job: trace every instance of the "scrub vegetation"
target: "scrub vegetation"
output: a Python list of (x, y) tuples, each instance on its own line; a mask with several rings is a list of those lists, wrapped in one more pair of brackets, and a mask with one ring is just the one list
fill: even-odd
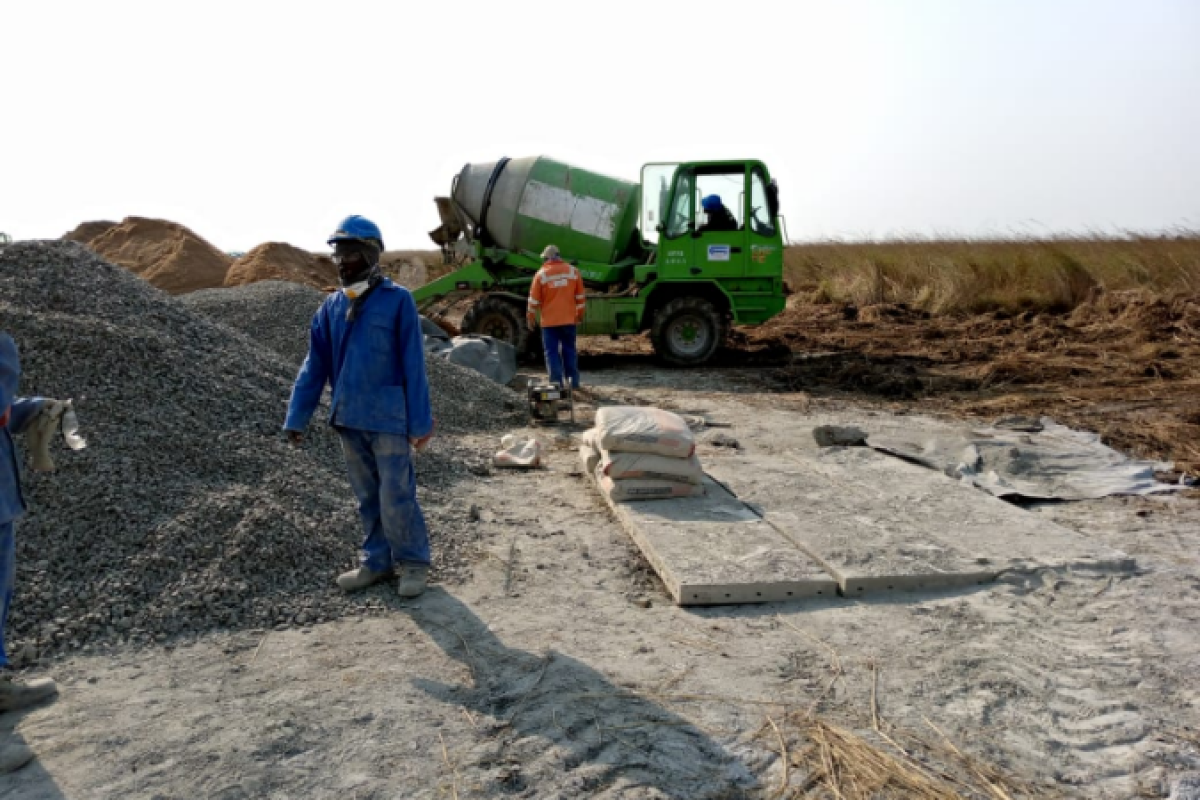
[(1164, 296), (1200, 293), (1200, 231), (1178, 231), (1160, 235), (1067, 236), (1042, 239), (1016, 238), (931, 240), (918, 238), (860, 242), (826, 241), (789, 245), (785, 257), (785, 275), (794, 291), (812, 303), (901, 304), (936, 315), (1000, 312), (1069, 312), (1100, 293), (1140, 288)]

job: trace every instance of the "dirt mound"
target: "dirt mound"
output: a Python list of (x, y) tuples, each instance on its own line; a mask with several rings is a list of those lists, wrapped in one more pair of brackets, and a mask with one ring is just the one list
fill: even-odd
[(321, 289), (338, 283), (337, 269), (327, 256), (319, 256), (285, 243), (269, 242), (257, 246), (232, 263), (223, 282), (226, 287), (240, 286), (267, 280), (284, 280)]
[(79, 242), (87, 246), (93, 240), (119, 224), (113, 221), (89, 221), (82, 223), (71, 231), (63, 235), (61, 239)]
[(381, 255), (380, 264), (385, 274), (392, 278), (395, 282), (410, 289), (417, 288), (426, 284), (430, 277), (430, 267), (440, 261), (440, 254), (433, 255), (422, 251), (386, 251)]
[[(223, 286), (231, 261), (228, 256), (183, 225), (168, 221), (137, 217), (127, 217), (121, 223), (110, 227), (86, 243), (89, 248), (106, 260), (140, 276), (156, 287), (173, 294)], [(84, 223), (75, 233), (99, 223)]]

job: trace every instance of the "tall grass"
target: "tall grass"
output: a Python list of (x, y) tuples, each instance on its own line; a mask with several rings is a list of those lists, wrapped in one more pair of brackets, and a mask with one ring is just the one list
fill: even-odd
[(1200, 294), (1200, 232), (1187, 231), (1169, 235), (1150, 236), (1133, 234), (1118, 238), (1097, 236), (1026, 239), (897, 240), (868, 242), (818, 242), (790, 245), (785, 251), (785, 275), (794, 290), (815, 302), (852, 302), (859, 305), (900, 302), (934, 314), (1071, 310), (1099, 290), (1145, 289), (1165, 295), (1180, 293)]

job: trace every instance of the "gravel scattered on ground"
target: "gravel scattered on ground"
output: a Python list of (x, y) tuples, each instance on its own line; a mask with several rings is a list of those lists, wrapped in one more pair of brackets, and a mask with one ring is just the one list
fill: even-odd
[[(291, 448), (279, 432), (296, 367), (293, 362), (227, 326), (215, 322), (74, 242), (20, 242), (0, 250), (0, 329), (11, 333), (22, 351), (22, 395), (74, 398), (89, 448), (75, 453), (56, 446), (57, 473), (24, 475), (29, 514), (18, 522), (18, 579), (9, 629), (13, 653), (26, 660), (107, 643), (144, 643), (185, 638), (215, 628), (302, 626), (359, 612), (379, 601), (378, 590), (346, 598), (333, 585), (335, 573), (354, 564), (361, 532), (337, 437), (326, 425), (314, 422), (302, 448)], [(446, 502), (448, 488), (487, 472), (487, 452), (446, 435), (416, 460), (421, 496), (434, 539), (434, 578), (453, 581), (465, 576), (478, 530), (464, 509)], [(434, 392), (459, 401), (444, 429), (475, 420), (485, 424), (503, 417), (510, 392), (446, 363), (434, 376)]]

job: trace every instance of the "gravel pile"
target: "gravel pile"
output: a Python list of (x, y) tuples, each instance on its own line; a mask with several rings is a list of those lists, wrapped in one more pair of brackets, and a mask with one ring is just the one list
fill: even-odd
[(288, 364), (298, 368), (307, 354), (310, 324), (314, 314), (326, 297), (325, 292), (299, 283), (272, 280), (234, 287), (201, 290), (180, 296), (178, 300), (185, 306), (248, 335), (261, 345), (282, 355)]
[[(302, 625), (336, 618), (381, 603), (377, 590), (347, 599), (332, 585), (335, 572), (354, 563), (361, 533), (336, 436), (323, 425), (314, 425), (303, 448), (289, 448), (279, 431), (296, 365), (229, 327), (216, 323), (74, 242), (22, 242), (0, 249), (0, 328), (12, 334), (23, 352), (22, 394), (75, 399), (88, 449), (74, 453), (56, 447), (58, 471), (48, 476), (26, 472), (25, 482), (31, 513), (18, 523), (18, 589), (9, 624), (14, 654), (27, 659), (100, 643), (163, 641), (215, 628)], [(476, 533), (465, 508), (450, 504), (446, 490), (486, 470), (486, 453), (462, 451), (452, 438), (441, 438), (417, 459), (421, 494), (434, 537), (435, 574), (452, 580), (463, 572)], [(456, 377), (475, 388), (478, 380)]]
[[(282, 355), (295, 372), (307, 355), (309, 327), (313, 316), (325, 298), (325, 293), (309, 287), (284, 281), (265, 281), (243, 286), (196, 291), (178, 298), (185, 306), (242, 332), (260, 344)], [(455, 433), (499, 431), (526, 424), (525, 404), (519, 394), (474, 372), (436, 357), (428, 357), (426, 363), (438, 433)]]

